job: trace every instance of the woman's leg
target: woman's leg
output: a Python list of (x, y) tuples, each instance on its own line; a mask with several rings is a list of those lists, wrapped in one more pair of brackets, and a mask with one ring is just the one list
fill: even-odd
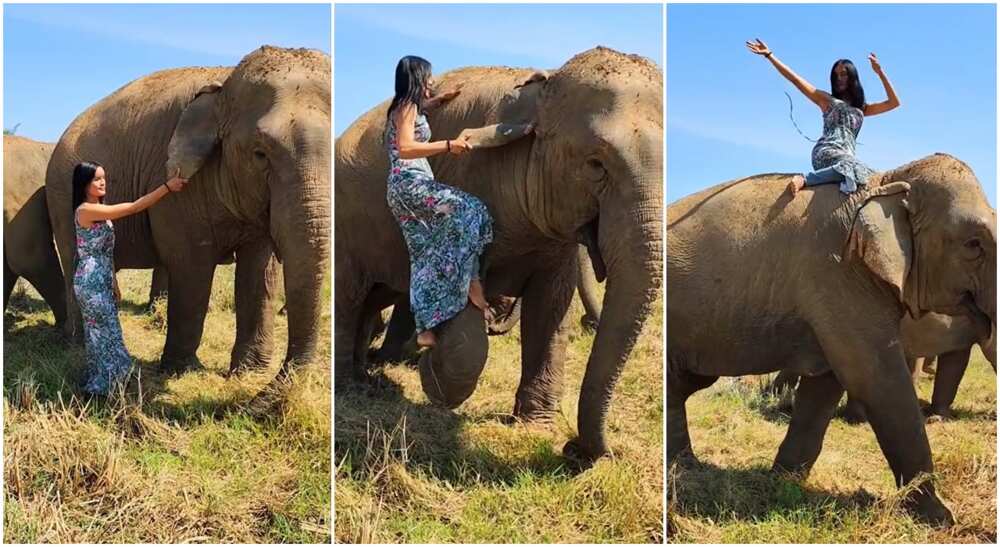
[(812, 186), (840, 182), (844, 180), (844, 176), (833, 167), (827, 167), (821, 169), (815, 170), (806, 174), (804, 180), (804, 186)]

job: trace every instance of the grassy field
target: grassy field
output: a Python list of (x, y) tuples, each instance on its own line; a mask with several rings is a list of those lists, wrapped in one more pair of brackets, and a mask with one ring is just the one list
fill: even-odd
[[(996, 466), (996, 375), (977, 349), (955, 402), (956, 421), (927, 425), (938, 481), (938, 492), (953, 512), (958, 524), (950, 529), (936, 529), (917, 523), (899, 508), (900, 494), (869, 425), (850, 425), (836, 416), (827, 434), (822, 452), (809, 478), (801, 483), (774, 476), (768, 471), (789, 423), (787, 414), (777, 410), (777, 400), (761, 393), (762, 382), (732, 382), (725, 379), (692, 397), (687, 404), (693, 449), (700, 462), (695, 467), (671, 470), (668, 509), (668, 541), (683, 543), (997, 543)], [(923, 376), (917, 392), (925, 403), (931, 396), (932, 378)]]
[(502, 421), (511, 411), (520, 372), (519, 330), (491, 339), (489, 361), (475, 394), (454, 412), (430, 405), (422, 391), (417, 371), (401, 363), (384, 368), (384, 388), (357, 388), (335, 395), (335, 540), (347, 543), (380, 542), (442, 543), (604, 542), (663, 543), (663, 489), (662, 302), (657, 303), (617, 387), (609, 418), (609, 443), (615, 455), (578, 474), (568, 469), (561, 455), (562, 446), (575, 432), (579, 389), (593, 335), (578, 327), (583, 306), (574, 300), (566, 363), (565, 390), (559, 415), (552, 426), (507, 425)]
[(198, 355), (203, 367), (175, 378), (160, 374), (156, 366), (165, 337), (165, 304), (160, 302), (151, 314), (142, 310), (152, 271), (125, 271), (118, 274), (123, 296), (120, 315), (128, 348), (141, 370), (122, 397), (86, 404), (77, 399), (84, 360), (83, 349), (67, 345), (53, 325), (53, 317), (36, 292), (21, 280), (4, 319), (4, 543), (152, 543), (219, 542), (318, 543), (330, 541), (330, 319), (324, 313), (317, 366), (298, 375), (280, 415), (258, 420), (239, 410), (274, 374), (284, 354), (287, 330), (284, 316), (276, 319), (276, 356), (269, 371), (231, 379), (224, 378), (235, 333), (233, 294), (234, 266), (218, 268), (203, 340)]

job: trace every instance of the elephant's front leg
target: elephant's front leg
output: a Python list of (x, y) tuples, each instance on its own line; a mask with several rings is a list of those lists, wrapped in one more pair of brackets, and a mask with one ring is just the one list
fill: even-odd
[[(868, 419), (899, 487), (915, 481), (922, 474), (933, 474), (934, 468), (923, 418), (903, 353), (898, 343), (898, 333), (889, 333), (889, 326), (881, 335), (875, 330), (855, 329), (845, 332), (843, 325), (864, 325), (868, 327), (879, 324), (877, 316), (859, 317), (846, 308), (832, 315), (841, 318), (836, 326), (817, 331), (823, 348), (838, 379), (851, 397), (859, 401), (865, 408)], [(934, 484), (929, 480), (925, 480), (906, 497), (905, 504), (917, 517), (936, 525), (951, 524), (955, 521), (950, 511), (936, 495)], [(881, 324), (890, 325), (899, 321), (895, 318), (884, 318)]]
[(166, 267), (162, 265), (157, 265), (153, 270), (152, 278), (148, 298), (147, 309), (151, 309), (157, 299), (167, 298), (169, 283)]
[(928, 421), (937, 421), (950, 419), (954, 417), (951, 408), (957, 394), (958, 389), (969, 362), (971, 351), (971, 347), (939, 355), (935, 377), (931, 404), (928, 410)]
[(557, 410), (563, 389), (563, 370), (566, 340), (564, 322), (576, 286), (575, 267), (570, 259), (571, 268), (563, 267), (537, 273), (530, 279), (523, 294), (521, 316), (522, 372), (513, 412), (515, 417), (526, 420), (552, 420)]
[(820, 453), (827, 428), (844, 391), (836, 376), (832, 372), (817, 376), (802, 376), (797, 387), (790, 425), (778, 453), (773, 466), (773, 470), (788, 472), (803, 476), (808, 474)]
[(238, 374), (247, 370), (266, 368), (270, 361), (273, 351), (274, 310), (273, 303), (278, 272), (271, 242), (269, 238), (258, 238), (243, 245), (237, 249), (235, 290), (236, 318), (236, 339), (232, 350), (229, 374)]
[(185, 262), (172, 262), (167, 264), (169, 278), (166, 343), (161, 359), (161, 366), (167, 371), (176, 373), (186, 370), (196, 358), (196, 353), (200, 343), (211, 293), (215, 264), (213, 260), (202, 259)]

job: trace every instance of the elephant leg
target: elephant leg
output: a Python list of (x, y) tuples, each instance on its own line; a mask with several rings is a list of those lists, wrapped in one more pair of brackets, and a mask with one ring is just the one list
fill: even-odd
[(81, 311), (75, 297), (73, 284), (75, 275), (76, 241), (71, 218), (68, 234), (63, 238), (57, 238), (56, 243), (63, 276), (66, 319), (63, 324), (63, 331), (68, 340), (74, 343), (83, 345), (83, 327)]
[(861, 424), (867, 422), (867, 415), (863, 404), (855, 398), (848, 395), (843, 416), (845, 421), (851, 424)]
[(807, 476), (820, 453), (827, 428), (844, 391), (836, 376), (832, 372), (817, 376), (802, 376), (796, 391), (790, 424), (784, 440), (781, 444), (772, 469), (776, 471), (789, 472), (803, 476)]
[(564, 320), (570, 305), (575, 287), (574, 271), (564, 268), (536, 273), (528, 283), (523, 294), (521, 323), (522, 359), (522, 372), (512, 415), (520, 419), (550, 421), (555, 415), (563, 390), (563, 371), (566, 338)]
[(688, 429), (686, 411), (686, 402), (689, 397), (698, 391), (707, 388), (717, 381), (718, 376), (704, 376), (691, 373), (672, 366), (668, 366), (667, 385), (667, 441), (668, 467), (679, 455), (691, 452), (691, 442)]
[[(837, 378), (851, 396), (863, 404), (870, 424), (899, 487), (909, 484), (922, 474), (933, 474), (934, 468), (923, 418), (901, 348), (879, 336), (865, 336), (878, 330), (845, 332), (840, 328), (833, 327), (817, 334)], [(904, 503), (917, 516), (932, 524), (949, 524), (954, 522), (952, 514), (936, 495), (934, 483), (925, 480), (907, 496)], [(868, 317), (866, 322), (849, 309), (840, 309), (840, 316), (846, 324), (870, 325), (877, 324), (877, 318)], [(897, 323), (896, 317), (885, 317), (884, 324)]]
[(154, 303), (157, 299), (166, 298), (168, 292), (169, 280), (166, 268), (162, 265), (158, 265), (153, 270), (152, 279), (148, 297), (147, 309), (151, 309)]
[(235, 289), (236, 319), (236, 339), (232, 350), (229, 374), (238, 374), (248, 370), (265, 368), (269, 365), (273, 351), (274, 312), (273, 304), (277, 279), (277, 265), (270, 240), (265, 238), (260, 238), (247, 243), (237, 249)]
[(18, 277), (11, 269), (8, 263), (6, 255), (4, 257), (4, 268), (3, 272), (4, 280), (4, 310), (6, 310), (10, 297), (18, 279)]
[[(335, 292), (334, 325), (334, 374), (335, 386), (343, 385), (352, 380), (360, 379), (361, 371), (355, 364), (355, 357), (359, 349), (355, 346), (359, 344), (366, 350), (368, 340), (357, 340), (358, 331), (365, 299), (370, 288), (351, 288), (337, 285)], [(337, 276), (349, 276), (350, 272), (338, 272)]]
[(958, 389), (969, 362), (971, 351), (971, 347), (939, 355), (937, 371), (935, 376), (932, 399), (928, 414), (930, 419), (936, 421), (955, 418), (950, 408), (957, 394)]
[(215, 267), (214, 261), (203, 261), (190, 264), (168, 264), (169, 277), (166, 343), (161, 358), (161, 365), (165, 371), (175, 373), (182, 372), (188, 368), (196, 357), (196, 353), (201, 340), (211, 292)]
[(936, 368), (938, 357), (936, 356), (932, 356), (924, 359), (921, 369), (930, 376), (936, 374)]
[(409, 306), (408, 295), (403, 295), (395, 300), (392, 314), (387, 328), (386, 335), (374, 358), (374, 363), (403, 362), (408, 356), (404, 355), (405, 345), (413, 336), (415, 332), (415, 321)]
[(62, 326), (66, 319), (66, 297), (64, 291), (64, 283), (58, 261), (53, 247), (51, 256), (47, 258), (46, 263), (31, 271), (24, 273), (25, 279), (37, 290), (53, 312), (56, 326)]

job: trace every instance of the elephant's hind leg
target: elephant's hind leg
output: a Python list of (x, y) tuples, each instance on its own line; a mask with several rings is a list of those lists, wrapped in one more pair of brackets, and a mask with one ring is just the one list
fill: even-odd
[[(556, 413), (563, 390), (563, 367), (565, 355), (565, 335), (564, 320), (570, 305), (575, 288), (575, 273), (569, 267), (553, 271), (542, 272), (533, 276), (525, 290), (522, 306), (521, 330), (522, 342), (522, 373), (516, 396), (513, 413), (515, 417), (526, 420), (551, 421)], [(586, 409), (580, 408), (581, 414)]]
[(791, 421), (774, 463), (773, 470), (794, 473), (803, 476), (807, 476), (821, 451), (824, 437), (837, 405), (842, 397), (844, 390), (834, 374), (830, 372), (819, 376), (802, 376), (796, 391)]
[(10, 269), (5, 252), (4, 261), (3, 279), (4, 283), (4, 301), (3, 299), (4, 310), (6, 310), (11, 295), (18, 278), (18, 276)]
[(971, 347), (943, 354), (938, 357), (931, 404), (928, 410), (929, 419), (936, 421), (954, 418), (951, 408), (957, 394), (958, 389), (969, 362), (971, 351)]
[(677, 367), (668, 365), (667, 386), (667, 444), (668, 466), (673, 463), (678, 456), (691, 453), (691, 442), (688, 428), (686, 412), (686, 401), (693, 394), (712, 385), (719, 378), (715, 376), (704, 376), (691, 373)]
[(236, 338), (231, 354), (229, 374), (238, 374), (244, 371), (265, 368), (269, 365), (273, 351), (274, 312), (273, 303), (278, 272), (270, 241), (265, 238), (260, 238), (244, 245), (237, 250), (235, 298), (236, 308)]

